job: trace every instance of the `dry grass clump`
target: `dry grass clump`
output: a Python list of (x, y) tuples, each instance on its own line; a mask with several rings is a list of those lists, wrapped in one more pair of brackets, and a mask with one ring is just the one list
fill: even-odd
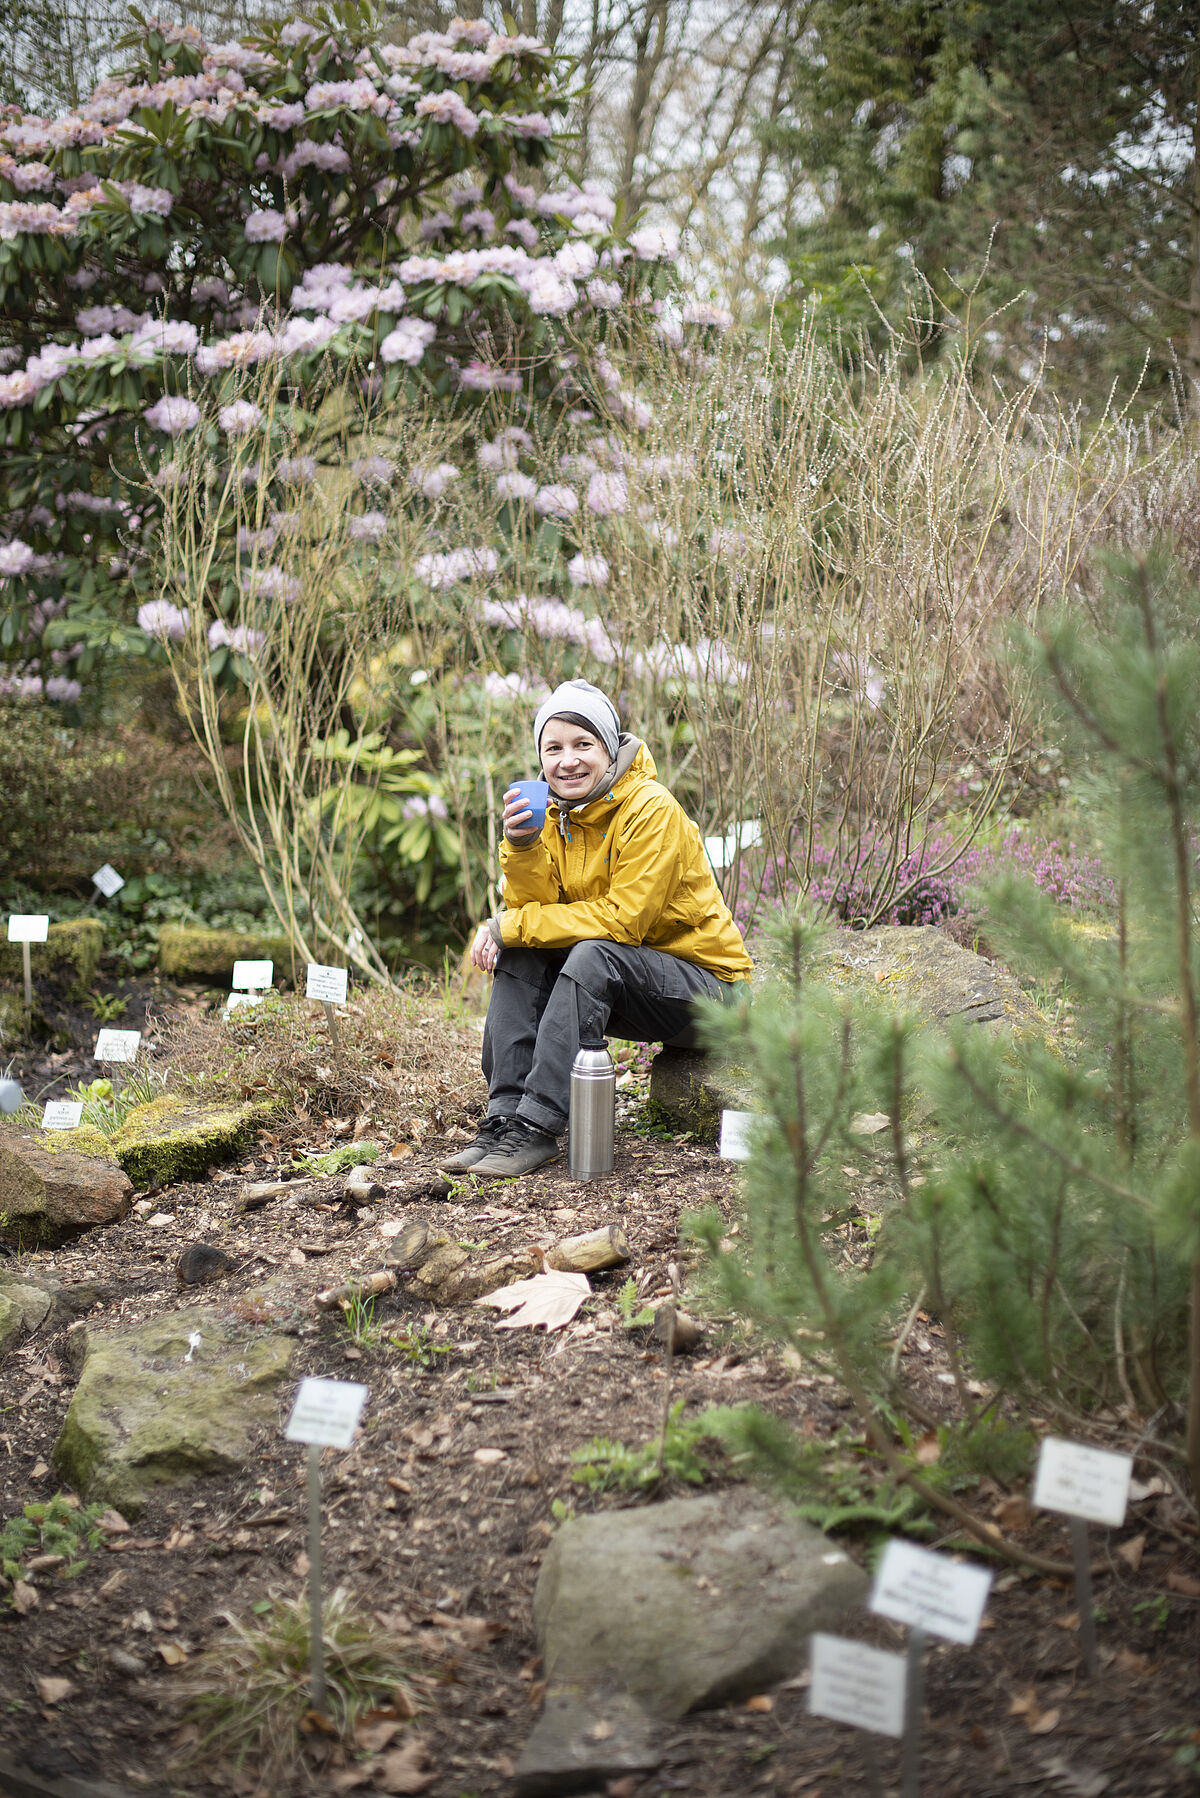
[(409, 1138), (442, 1129), (477, 1111), (486, 1093), (479, 1068), (480, 1018), (465, 990), (450, 988), (429, 977), (415, 977), (399, 989), (355, 988), (347, 1005), (336, 1008), (340, 1055), (335, 1054), (323, 1006), (298, 995), (268, 994), (260, 1007), (239, 1009), (226, 1019), (217, 1011), (166, 1016), (159, 1051), (171, 1081), (212, 1099), (274, 1099), (298, 1125), (319, 1117), (343, 1118)]
[(376, 1719), (406, 1720), (417, 1714), (418, 1698), (411, 1646), (378, 1619), (356, 1609), (346, 1589), (340, 1587), (324, 1602), (322, 1618), (328, 1713), (318, 1729), (311, 1714), (309, 1609), (305, 1600), (274, 1599), (262, 1616), (247, 1624), (226, 1612), (229, 1631), (219, 1646), (199, 1658), (180, 1683), (195, 1725), (190, 1759), (215, 1757), (254, 1772), (258, 1792), (272, 1797), (317, 1783), (309, 1752), (315, 1746), (321, 1761), (326, 1761), (333, 1737), (352, 1751)]

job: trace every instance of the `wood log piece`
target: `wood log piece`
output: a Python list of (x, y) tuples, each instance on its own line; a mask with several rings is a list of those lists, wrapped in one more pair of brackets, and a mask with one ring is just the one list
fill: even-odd
[(443, 1240), (435, 1252), (426, 1259), (413, 1276), (410, 1288), (437, 1305), (446, 1306), (465, 1304), (537, 1271), (537, 1259), (530, 1250), (507, 1251), (481, 1259), (460, 1245)]
[(398, 1270), (417, 1266), (428, 1251), (430, 1232), (428, 1226), (420, 1220), (411, 1220), (393, 1241), (385, 1257), (387, 1266)]
[(263, 1208), (273, 1200), (286, 1195), (295, 1195), (303, 1190), (303, 1184), (283, 1181), (246, 1183), (243, 1187), (237, 1201), (237, 1209), (242, 1212), (249, 1212)]
[(363, 1206), (375, 1204), (384, 1198), (384, 1188), (376, 1178), (370, 1165), (363, 1164), (353, 1167), (347, 1176), (342, 1191), (344, 1201), (355, 1206)]
[(546, 1265), (554, 1270), (586, 1273), (596, 1272), (628, 1263), (631, 1256), (623, 1227), (617, 1222), (583, 1234), (561, 1239), (546, 1255)]
[(669, 1346), (674, 1354), (690, 1354), (702, 1341), (703, 1327), (697, 1319), (680, 1309), (671, 1301), (658, 1306), (651, 1337)]
[(360, 1279), (352, 1280), (339, 1287), (326, 1289), (315, 1295), (314, 1304), (321, 1310), (328, 1311), (347, 1305), (356, 1299), (373, 1298), (394, 1290), (396, 1283), (396, 1273), (389, 1269), (382, 1269)]

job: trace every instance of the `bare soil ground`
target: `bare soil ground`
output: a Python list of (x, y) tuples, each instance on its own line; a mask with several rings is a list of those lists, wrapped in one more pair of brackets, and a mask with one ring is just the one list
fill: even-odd
[[(637, 1085), (626, 1091), (614, 1175), (573, 1185), (562, 1162), (522, 1181), (455, 1190), (447, 1200), (413, 1198), (484, 1089), (471, 1070), (480, 1038), (469, 1022), (435, 1026), (410, 1091), (431, 1085), (400, 1162), (381, 1164), (386, 1200), (360, 1223), (336, 1205), (340, 1179), (326, 1182), (330, 1209), (236, 1210), (242, 1183), (274, 1176), (300, 1148), (325, 1149), (359, 1132), (360, 1116), (292, 1115), (241, 1165), (153, 1196), (165, 1225), (139, 1218), (5, 1265), (69, 1282), (100, 1282), (110, 1295), (87, 1319), (99, 1329), (198, 1301), (253, 1316), (265, 1289), (295, 1297), (296, 1373), (362, 1380), (371, 1388), (365, 1427), (353, 1449), (324, 1456), (326, 1578), (403, 1632), (428, 1683), (428, 1707), (411, 1725), (428, 1756), (418, 1788), (438, 1798), (505, 1793), (543, 1692), (530, 1608), (540, 1563), (562, 1508), (643, 1502), (621, 1493), (590, 1497), (572, 1479), (571, 1453), (599, 1434), (641, 1445), (659, 1429), (668, 1372), (663, 1349), (622, 1322), (615, 1294), (631, 1274), (643, 1295), (666, 1292), (685, 1214), (713, 1204), (737, 1224), (737, 1170), (705, 1146), (641, 1129)], [(0, 1750), (44, 1778), (103, 1778), (135, 1792), (290, 1795), (211, 1753), (184, 1764), (195, 1737), (179, 1702), (179, 1674), (269, 1594), (300, 1595), (306, 1562), (303, 1453), (282, 1439), (291, 1385), (250, 1466), (239, 1474), (161, 1493), (127, 1533), (109, 1537), (74, 1580), (38, 1576), (38, 1605), (21, 1616), (0, 1593)], [(987, 1618), (974, 1648), (935, 1645), (928, 1661), (923, 1789), (954, 1798), (1033, 1792), (1137, 1798), (1195, 1790), (1197, 1775), (1177, 1760), (1191, 1745), (1200, 1761), (1200, 1575), (1195, 1543), (1161, 1494), (1134, 1505), (1125, 1530), (1095, 1533), (1101, 1677), (1083, 1677), (1069, 1585), (999, 1565)], [(502, 1329), (484, 1307), (436, 1312), (402, 1289), (379, 1304), (378, 1322), (427, 1331), (429, 1367), (384, 1342), (353, 1344), (342, 1321), (312, 1308), (314, 1291), (383, 1265), (390, 1225), (414, 1215), (468, 1242), (520, 1246), (620, 1220), (633, 1252), (629, 1268), (594, 1278), (595, 1298), (564, 1332)], [(612, 1798), (684, 1793), (700, 1798), (757, 1792), (831, 1798), (898, 1787), (897, 1746), (808, 1716), (805, 1673), (747, 1705), (688, 1717), (671, 1731), (665, 1761), (653, 1776), (613, 1782)], [(676, 1357), (668, 1376), (688, 1415), (709, 1404), (757, 1400), (816, 1438), (853, 1424), (848, 1402), (835, 1386), (715, 1326), (691, 1357)], [(34, 1335), (0, 1370), (0, 1521), (55, 1490), (50, 1454), (73, 1390), (63, 1338)], [(375, 1791), (380, 1761), (316, 1735), (301, 1792)], [(922, 1317), (907, 1342), (903, 1366), (928, 1403), (951, 1415), (938, 1327)], [(93, 1021), (63, 1014), (76, 1048), (32, 1055), (15, 1070), (33, 1090), (96, 1072), (82, 1057)], [(179, 1295), (174, 1268), (180, 1249), (194, 1241), (218, 1242), (237, 1268), (217, 1285)], [(146, 988), (135, 991), (125, 1026), (174, 1007), (199, 1015), (201, 998)], [(1045, 1516), (1028, 1519), (1021, 1542), (1065, 1557), (1066, 1529)], [(899, 1650), (904, 1632), (862, 1614), (845, 1632)], [(986, 1484), (973, 1499), (988, 1514), (1017, 1496)], [(36, 1682), (65, 1677), (73, 1695), (46, 1704)], [(713, 1453), (713, 1480), (729, 1481), (732, 1470)], [(869, 1540), (849, 1536), (846, 1548), (863, 1558)], [(867, 1238), (852, 1221), (846, 1247)]]

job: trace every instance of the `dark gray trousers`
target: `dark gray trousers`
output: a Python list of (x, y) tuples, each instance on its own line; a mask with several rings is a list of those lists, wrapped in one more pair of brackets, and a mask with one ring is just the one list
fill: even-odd
[(624, 946), (605, 940), (589, 940), (565, 950), (506, 948), (498, 956), (483, 1038), (482, 1067), (489, 1086), (488, 1116), (517, 1116), (541, 1130), (558, 1135), (568, 1120), (570, 1072), (581, 1041), (609, 1035), (632, 1041), (669, 1041), (687, 1030), (693, 1022), (692, 1002), (699, 997), (727, 997), (728, 984), (692, 963), (650, 948)]

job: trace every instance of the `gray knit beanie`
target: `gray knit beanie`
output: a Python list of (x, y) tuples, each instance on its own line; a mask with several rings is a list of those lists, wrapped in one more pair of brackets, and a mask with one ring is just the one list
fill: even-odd
[(611, 762), (616, 759), (621, 731), (619, 717), (613, 704), (602, 691), (587, 681), (573, 680), (560, 684), (537, 712), (534, 723), (535, 752), (540, 756), (540, 740), (546, 724), (553, 718), (565, 718), (593, 731), (606, 748)]

